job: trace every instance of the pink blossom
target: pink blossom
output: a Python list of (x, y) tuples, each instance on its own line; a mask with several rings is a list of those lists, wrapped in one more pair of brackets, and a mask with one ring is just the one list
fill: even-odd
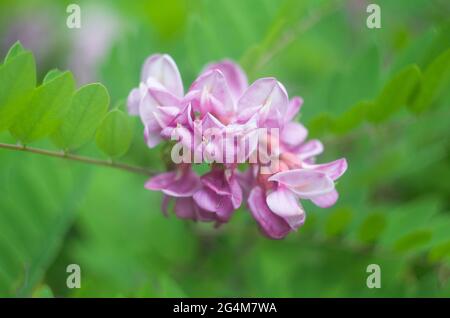
[(192, 197), (195, 192), (201, 187), (200, 179), (197, 174), (188, 167), (179, 167), (177, 170), (159, 174), (151, 178), (145, 185), (146, 188), (150, 190), (159, 190), (163, 192), (163, 193), (172, 197)]
[[(172, 158), (175, 169), (155, 176), (145, 183), (146, 189), (164, 192), (162, 210), (166, 215), (173, 203), (173, 212), (180, 218), (201, 221), (213, 221), (219, 224), (227, 223), (239, 207), (245, 203), (264, 234), (270, 238), (281, 239), (304, 224), (306, 216), (300, 201), (309, 200), (319, 207), (326, 208), (335, 204), (338, 198), (335, 182), (347, 170), (347, 161), (343, 158), (326, 164), (316, 164), (316, 157), (325, 149), (318, 139), (307, 140), (308, 131), (296, 118), (303, 104), (303, 99), (297, 96), (290, 99), (283, 84), (271, 77), (258, 79), (249, 86), (244, 72), (237, 64), (229, 60), (208, 64), (193, 83), (185, 95), (178, 68), (170, 56), (163, 54), (155, 54), (148, 58), (144, 64), (139, 87), (132, 90), (128, 97), (128, 111), (139, 116), (144, 126), (144, 137), (150, 149), (161, 142), (176, 141), (171, 154), (183, 153), (180, 160)], [(200, 177), (191, 167), (198, 163), (209, 164), (210, 170)], [(237, 165), (245, 162), (245, 171), (238, 171)], [(190, 161), (185, 162), (185, 154)], [(261, 128), (265, 134), (260, 136)]]
[(243, 70), (237, 64), (230, 60), (224, 60), (217, 63), (213, 63), (206, 66), (204, 72), (212, 70), (216, 70), (220, 71), (223, 75), (229, 88), (231, 94), (234, 101), (236, 102), (243, 93), (248, 86), (248, 82), (247, 77)]
[(195, 193), (193, 197), (198, 206), (207, 211), (214, 212), (216, 215), (218, 220), (222, 222), (227, 222), (230, 218), (234, 210), (240, 207), (242, 200), (242, 190), (239, 184), (233, 169), (227, 168), (224, 169), (215, 167), (208, 173), (201, 177), (202, 188)]
[(191, 103), (194, 111), (200, 113), (201, 117), (210, 114), (218, 118), (224, 123), (228, 123), (236, 115), (236, 106), (224, 75), (219, 69), (211, 69), (199, 76), (193, 84), (192, 84), (186, 97), (187, 102)]
[[(270, 189), (264, 191), (262, 187), (255, 187), (250, 194), (249, 201), (249, 206), (252, 213), (266, 235), (276, 239), (281, 238), (291, 230), (295, 230), (304, 223), (305, 217), (305, 213), (298, 199), (305, 199), (310, 200), (319, 207), (325, 208), (334, 205), (338, 197), (337, 191), (335, 190), (334, 181), (344, 173), (347, 167), (346, 159), (341, 159), (327, 164), (317, 165), (309, 165), (303, 169), (296, 169), (279, 172), (268, 178), (268, 181), (274, 183)], [(268, 219), (273, 220), (273, 222), (267, 222)], [(290, 227), (288, 231), (286, 225)]]
[(145, 62), (142, 70), (140, 87), (132, 90), (129, 95), (127, 101), (130, 114), (139, 115), (144, 125), (144, 137), (149, 147), (154, 147), (161, 141), (160, 132), (168, 125), (179, 115), (182, 107), (183, 87), (180, 74), (176, 65), (172, 58), (167, 55), (156, 54), (149, 57)]
[(162, 210), (165, 215), (168, 215), (168, 207), (171, 201), (175, 201), (174, 206), (174, 211), (177, 216), (184, 219), (190, 219), (198, 221), (215, 221), (217, 216), (213, 213), (205, 210), (198, 206), (193, 199), (193, 195), (203, 186), (200, 181), (200, 177), (187, 166), (178, 166), (177, 170), (159, 174), (153, 177), (145, 183), (145, 188), (152, 190), (158, 190), (163, 192), (164, 196), (162, 206)]
[(259, 119), (258, 123), (260, 127), (282, 127), (284, 122), (284, 117), (286, 116), (289, 105), (288, 95), (283, 85), (274, 78), (262, 78), (254, 82), (244, 93), (240, 98), (237, 106), (240, 111), (238, 118), (238, 122), (243, 123), (248, 121), (255, 113), (258, 114)]
[(175, 201), (173, 209), (176, 216), (182, 219), (190, 219), (196, 221), (208, 222), (211, 221), (217, 221), (215, 213), (205, 210), (198, 206), (195, 202), (192, 197), (177, 197), (177, 198), (165, 195), (163, 200), (163, 204), (162, 209), (164, 214), (168, 216), (168, 208), (170, 201), (174, 200)]
[(280, 239), (285, 237), (292, 230), (288, 223), (281, 217), (271, 211), (266, 202), (266, 196), (263, 189), (257, 185), (250, 193), (248, 200), (248, 205), (251, 212), (256, 221), (258, 222), (263, 233), (270, 238), (275, 239)]

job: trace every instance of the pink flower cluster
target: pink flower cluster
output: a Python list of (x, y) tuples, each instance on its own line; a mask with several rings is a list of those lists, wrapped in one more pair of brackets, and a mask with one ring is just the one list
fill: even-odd
[[(308, 132), (305, 127), (294, 120), (304, 102), (299, 96), (289, 100), (285, 87), (274, 78), (260, 78), (249, 86), (246, 75), (238, 65), (229, 60), (207, 65), (185, 95), (180, 74), (174, 60), (168, 55), (154, 54), (146, 60), (142, 70), (140, 86), (131, 91), (128, 98), (128, 109), (130, 114), (139, 115), (144, 125), (144, 136), (148, 146), (152, 148), (162, 141), (168, 142), (174, 135), (193, 152), (198, 148), (191, 142), (198, 126), (211, 127), (224, 132), (231, 132), (243, 139), (256, 128), (276, 128), (279, 132), (276, 139), (271, 133), (263, 140), (277, 157), (277, 169), (263, 172), (263, 165), (258, 162), (248, 163), (244, 172), (238, 163), (209, 162), (210, 171), (200, 177), (192, 168), (192, 164), (183, 162), (175, 164), (173, 170), (153, 177), (145, 184), (146, 189), (162, 191), (164, 195), (162, 208), (166, 215), (172, 200), (174, 213), (179, 217), (201, 221), (213, 221), (218, 225), (228, 222), (236, 210), (246, 201), (251, 213), (265, 235), (274, 239), (281, 239), (304, 223), (305, 214), (299, 199), (310, 200), (319, 207), (330, 207), (339, 199), (334, 182), (345, 172), (347, 165), (345, 158), (323, 164), (315, 164), (315, 156), (324, 151), (320, 140), (306, 140)], [(217, 147), (217, 140), (202, 134), (200, 149), (214, 151)], [(253, 150), (248, 148), (245, 152), (247, 158)], [(232, 147), (239, 147), (239, 143), (232, 143)]]

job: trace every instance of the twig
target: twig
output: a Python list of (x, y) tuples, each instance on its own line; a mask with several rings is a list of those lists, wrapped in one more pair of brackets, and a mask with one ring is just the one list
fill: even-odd
[(151, 176), (156, 173), (143, 167), (130, 165), (122, 163), (117, 163), (110, 160), (103, 160), (82, 156), (75, 155), (63, 152), (52, 151), (43, 149), (29, 147), (21, 145), (8, 144), (4, 143), (0, 143), (0, 148), (18, 151), (22, 151), (64, 159), (81, 162), (89, 164), (108, 167), (122, 170), (142, 175)]
[(334, 5), (328, 5), (307, 17), (306, 19), (302, 20), (294, 27), (290, 29), (283, 34), (278, 42), (274, 45), (273, 49), (269, 51), (260, 58), (256, 63), (255, 70), (259, 70), (263, 67), (278, 54), (285, 48), (291, 44), (297, 37), (300, 34), (304, 33), (318, 23), (325, 16), (335, 11), (339, 6), (332, 4)]

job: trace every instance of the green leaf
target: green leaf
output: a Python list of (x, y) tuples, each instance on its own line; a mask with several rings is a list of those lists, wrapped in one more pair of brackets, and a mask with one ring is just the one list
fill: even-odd
[(33, 292), (32, 297), (35, 298), (54, 298), (54, 295), (51, 289), (48, 285), (43, 285), (41, 286), (40, 286)]
[(448, 35), (450, 34), (450, 22), (447, 18), (447, 21), (436, 29), (433, 28), (434, 34), (432, 42), (427, 48), (427, 54), (420, 60), (421, 66), (427, 66), (431, 64), (439, 55), (450, 47), (450, 39)]
[(373, 106), (373, 101), (362, 101), (357, 103), (346, 111), (340, 116), (334, 120), (333, 127), (333, 132), (340, 134), (346, 133), (351, 130), (355, 128), (365, 121), (367, 114), (368, 110)]
[(428, 259), (432, 262), (440, 261), (445, 258), (449, 258), (450, 256), (450, 241), (447, 241), (447, 242), (440, 244), (436, 246), (431, 249), (428, 255)]
[[(85, 167), (77, 166), (64, 161), (26, 155), (12, 152), (1, 152), (3, 170), (0, 168), (0, 191), (5, 194), (0, 203), (0, 297), (30, 297), (35, 289), (39, 286), (46, 272), (63, 244), (64, 238), (75, 219), (78, 203), (85, 193), (90, 179)], [(42, 298), (42, 293), (38, 291)]]
[(31, 52), (24, 52), (12, 58), (8, 59), (7, 63), (0, 66), (0, 131), (9, 128), (13, 123), (16, 117), (22, 110), (29, 100), (36, 85), (36, 70), (34, 57)]
[(351, 221), (353, 216), (352, 211), (349, 209), (342, 208), (337, 210), (330, 215), (327, 219), (325, 226), (325, 231), (328, 236), (334, 236), (340, 234), (347, 228)]
[(372, 213), (367, 216), (361, 225), (358, 231), (358, 237), (362, 242), (367, 243), (371, 243), (377, 240), (386, 227), (386, 219), (384, 215), (380, 213)]
[(406, 251), (422, 246), (422, 245), (427, 243), (431, 239), (432, 235), (431, 231), (427, 230), (418, 230), (407, 235), (402, 238), (395, 243), (394, 250), (403, 252)]
[(423, 74), (422, 83), (419, 93), (410, 108), (415, 112), (421, 112), (430, 107), (444, 90), (449, 90), (450, 70), (450, 49), (448, 49), (434, 60), (426, 69)]
[(43, 80), (43, 84), (45, 84), (50, 81), (63, 74), (63, 72), (56, 68), (51, 70), (45, 75), (45, 76)]
[(56, 78), (37, 88), (33, 95), (30, 103), (17, 118), (10, 130), (13, 136), (20, 140), (24, 145), (34, 141), (52, 134), (58, 127), (61, 123), (64, 116), (70, 104), (74, 89), (75, 83), (71, 72), (66, 72)]
[(111, 109), (113, 110), (116, 109), (123, 111), (126, 113), (127, 111), (127, 104), (125, 99), (121, 99), (117, 101), (116, 101), (112, 107)]
[(384, 214), (387, 218), (386, 228), (380, 238), (379, 236), (379, 244), (385, 248), (394, 249), (398, 242), (417, 232), (421, 232), (424, 230), (424, 225), (428, 226), (425, 229), (427, 231), (431, 229), (433, 220), (442, 208), (442, 202), (441, 201), (431, 197), (423, 198), (420, 197), (417, 199), (406, 203), (390, 208), (388, 213)]
[(106, 154), (111, 157), (118, 157), (126, 153), (131, 143), (132, 137), (132, 129), (129, 117), (119, 110), (113, 110), (106, 115), (97, 131), (96, 138), (97, 146)]
[(89, 141), (95, 133), (96, 129), (100, 124), (108, 109), (109, 101), (109, 95), (107, 89), (101, 84), (95, 83), (82, 86), (73, 96), (71, 105), (62, 123), (52, 137), (53, 142), (59, 147), (65, 149), (74, 149), (83, 145)]
[(390, 74), (394, 74), (402, 69), (408, 65), (413, 64), (417, 64), (422, 69), (424, 65), (423, 61), (431, 48), (438, 35), (437, 34), (436, 29), (432, 28), (422, 33), (418, 38), (413, 41), (395, 58), (389, 71)]
[(6, 63), (15, 57), (26, 51), (20, 42), (21, 41), (17, 41), (9, 50), (5, 58), (4, 62)]
[(181, 287), (177, 282), (167, 275), (161, 275), (158, 280), (159, 286), (158, 290), (157, 297), (187, 297), (186, 293), (185, 293)]
[(334, 124), (334, 120), (329, 113), (324, 112), (319, 114), (309, 121), (309, 122), (307, 126), (309, 130), (310, 136), (312, 136), (316, 137), (321, 136), (329, 132), (333, 128)]
[(372, 122), (378, 123), (384, 121), (394, 113), (399, 110), (399, 108), (407, 104), (411, 96), (418, 84), (421, 76), (419, 68), (415, 65), (410, 65), (399, 72), (386, 84), (381, 93), (377, 98), (373, 106), (369, 111), (368, 115), (368, 119)]

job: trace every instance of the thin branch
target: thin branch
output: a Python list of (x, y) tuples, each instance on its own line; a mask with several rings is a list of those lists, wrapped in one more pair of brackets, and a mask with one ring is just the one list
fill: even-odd
[(278, 42), (274, 44), (273, 49), (267, 52), (267, 53), (260, 57), (255, 66), (255, 70), (259, 70), (261, 69), (278, 54), (282, 51), (298, 38), (299, 35), (305, 32), (314, 26), (319, 22), (326, 16), (337, 10), (340, 6), (333, 3), (331, 5), (327, 4), (319, 10), (310, 15), (305, 19), (303, 19), (295, 26), (291, 29), (287, 30), (280, 38)]
[(28, 152), (48, 156), (75, 161), (81, 162), (94, 165), (101, 166), (109, 167), (147, 176), (151, 176), (156, 173), (143, 167), (130, 165), (122, 163), (118, 163), (110, 161), (97, 159), (88, 157), (75, 155), (63, 152), (52, 151), (43, 149), (29, 147), (21, 145), (8, 144), (4, 143), (0, 143), (0, 148), (18, 151)]

